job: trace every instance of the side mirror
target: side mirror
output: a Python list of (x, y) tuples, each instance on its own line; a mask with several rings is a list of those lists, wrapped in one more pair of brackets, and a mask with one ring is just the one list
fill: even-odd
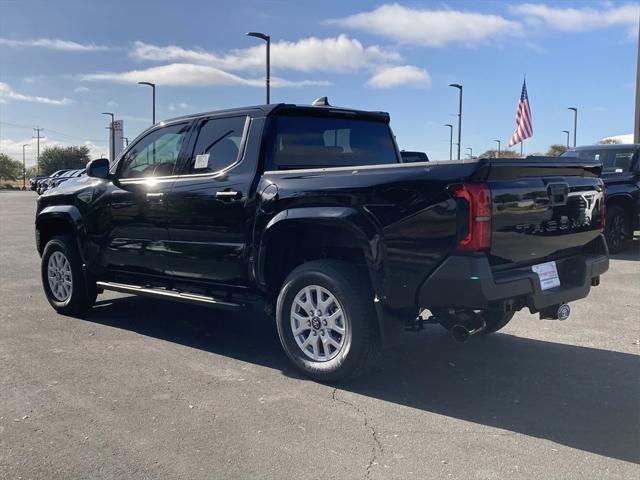
[(91, 177), (100, 178), (105, 179), (109, 177), (109, 170), (110, 164), (108, 159), (104, 158), (101, 158), (90, 161), (87, 165), (86, 170), (87, 175)]

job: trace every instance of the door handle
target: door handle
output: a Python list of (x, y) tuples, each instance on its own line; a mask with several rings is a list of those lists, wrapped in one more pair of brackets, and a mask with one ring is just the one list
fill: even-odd
[(240, 192), (232, 190), (226, 190), (224, 191), (219, 191), (215, 193), (216, 198), (225, 201), (236, 201), (241, 199), (243, 195), (242, 192)]
[(147, 193), (146, 196), (146, 200), (151, 203), (162, 203), (163, 201), (163, 193)]

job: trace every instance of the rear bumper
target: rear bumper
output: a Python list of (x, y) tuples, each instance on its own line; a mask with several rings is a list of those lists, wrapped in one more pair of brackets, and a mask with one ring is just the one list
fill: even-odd
[(493, 273), (485, 255), (474, 255), (470, 256), (456, 255), (447, 258), (422, 285), (418, 293), (419, 306), (429, 309), (442, 308), (457, 308), (482, 309), (498, 307), (515, 308), (528, 307), (533, 314), (547, 307), (584, 298), (589, 294), (592, 285), (598, 285), (600, 275), (607, 271), (609, 267), (608, 251), (602, 234), (596, 241), (594, 253), (584, 254), (556, 260), (561, 286), (543, 291), (537, 275), (528, 267)]

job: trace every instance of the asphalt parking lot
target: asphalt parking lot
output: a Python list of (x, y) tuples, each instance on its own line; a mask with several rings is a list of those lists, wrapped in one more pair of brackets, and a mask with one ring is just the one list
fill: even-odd
[(385, 354), (381, 365), (359, 380), (334, 388), (301, 378), (289, 365), (278, 344), (274, 328), (259, 314), (239, 316), (194, 306), (180, 305), (110, 293), (101, 296), (87, 319), (58, 316), (46, 302), (39, 283), (39, 258), (34, 246), (33, 223), (35, 193), (0, 192), (0, 479), (141, 478), (229, 478), (506, 479), (640, 478), (640, 243), (612, 260), (611, 269), (588, 299), (572, 304), (572, 316), (567, 322), (543, 321), (522, 311), (501, 333), (458, 345), (436, 325), (416, 334), (407, 334), (404, 348)]

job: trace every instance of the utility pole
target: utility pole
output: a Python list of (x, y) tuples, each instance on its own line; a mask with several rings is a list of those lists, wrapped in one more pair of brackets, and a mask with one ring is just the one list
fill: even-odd
[(24, 144), (22, 145), (23, 155), (23, 191), (26, 190), (26, 169), (25, 152), (25, 148), (30, 145), (28, 144)]
[(461, 147), (461, 134), (462, 112), (462, 104), (463, 86), (457, 83), (453, 83), (448, 86), (459, 89), (459, 96), (458, 115), (457, 113), (458, 119), (458, 133), (457, 154), (457, 158), (459, 161), (461, 157), (460, 153)]
[(37, 132), (37, 135), (34, 137), (32, 137), (37, 139), (37, 155), (36, 172), (36, 176), (39, 176), (40, 150), (40, 138), (42, 138), (40, 134), (40, 132), (45, 129), (37, 127), (39, 128), (34, 128), (33, 130)]

